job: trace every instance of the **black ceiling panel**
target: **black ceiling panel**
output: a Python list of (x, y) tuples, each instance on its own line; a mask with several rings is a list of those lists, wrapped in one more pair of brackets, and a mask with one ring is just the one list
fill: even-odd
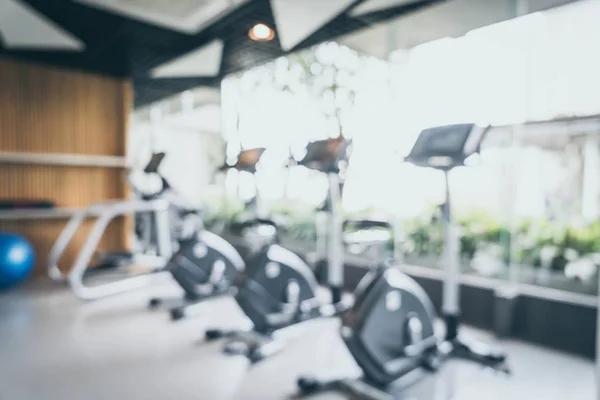
[[(257, 23), (261, 22), (277, 29), (269, 0), (250, 0), (196, 34), (190, 35), (118, 15), (69, 0), (21, 0), (87, 44), (83, 52), (15, 50), (5, 48), (0, 44), (0, 56), (15, 58), (78, 69), (111, 76), (133, 78), (136, 105), (141, 106), (198, 86), (218, 86), (223, 77), (267, 62), (288, 53), (281, 50), (277, 35), (271, 42), (255, 42), (248, 38), (248, 30)], [(225, 43), (219, 76), (212, 78), (151, 78), (150, 70), (215, 40), (220, 38)], [(424, 0), (419, 3), (393, 8), (359, 17), (352, 17), (345, 11), (291, 50), (296, 51), (366, 27), (371, 24), (387, 20), (443, 0)], [(356, 0), (349, 8), (365, 0)]]

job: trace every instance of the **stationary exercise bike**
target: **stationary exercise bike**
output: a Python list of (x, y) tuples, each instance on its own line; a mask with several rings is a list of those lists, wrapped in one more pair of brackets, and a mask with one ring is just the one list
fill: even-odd
[(242, 258), (234, 247), (223, 238), (203, 228), (194, 235), (181, 241), (178, 251), (174, 254), (163, 270), (169, 272), (184, 292), (182, 298), (165, 299), (161, 298), (152, 298), (149, 302), (149, 308), (168, 307), (172, 321), (187, 317), (189, 308), (208, 299), (223, 295), (232, 294), (232, 284), (236, 276), (243, 271), (245, 265)]
[[(229, 339), (224, 350), (230, 354), (244, 354), (254, 363), (283, 349), (285, 342), (280, 338), (276, 338), (275, 334), (283, 329), (314, 318), (333, 316), (347, 310), (351, 304), (341, 298), (341, 274), (337, 271), (329, 274), (333, 302), (325, 304), (318, 296), (319, 287), (312, 270), (299, 256), (277, 244), (276, 225), (266, 219), (256, 219), (256, 226), (271, 226), (272, 237), (266, 239), (255, 254), (248, 260), (245, 272), (239, 276), (236, 285), (238, 290), (235, 298), (238, 304), (252, 323), (252, 328), (248, 330), (226, 330), (214, 329), (206, 332), (206, 340), (212, 340), (225, 337)], [(328, 172), (336, 170), (340, 154), (345, 148), (339, 139), (310, 144), (307, 149), (307, 154), (298, 164)], [(339, 185), (333, 185), (331, 191), (339, 190)], [(255, 172), (255, 163), (251, 168)], [(335, 264), (340, 269), (342, 264)]]
[[(172, 320), (178, 320), (184, 318), (189, 314), (188, 310), (193, 306), (208, 299), (224, 295), (233, 295), (236, 289), (233, 285), (235, 278), (240, 274), (244, 272), (245, 264), (240, 254), (231, 244), (221, 237), (199, 226), (196, 233), (180, 242), (178, 251), (173, 255), (165, 268), (184, 291), (183, 297), (170, 299), (154, 298), (149, 301), (149, 308), (165, 307), (169, 308)], [(254, 149), (241, 152), (235, 164), (231, 165), (224, 164), (219, 170), (224, 171), (231, 168), (251, 172), (255, 172), (255, 165), (265, 149)], [(255, 226), (254, 222), (245, 222), (247, 229)]]
[[(161, 188), (153, 193), (148, 193), (138, 188), (130, 181), (130, 185), (136, 198), (132, 200), (114, 200), (93, 204), (73, 215), (53, 245), (48, 260), (47, 272), (50, 278), (56, 281), (67, 281), (77, 297), (87, 300), (96, 299), (138, 288), (149, 282), (148, 275), (161, 271), (171, 256), (179, 241), (186, 236), (198, 220), (198, 210), (190, 205), (174, 191), (165, 177), (160, 174), (159, 168), (165, 157), (165, 153), (154, 153), (143, 171), (146, 175), (157, 175), (161, 181)], [(109, 224), (116, 217), (134, 214), (138, 250), (133, 252), (98, 252), (97, 247)], [(90, 217), (98, 217), (68, 273), (62, 272), (58, 264), (81, 226)], [(107, 282), (91, 286), (83, 281), (92, 275), (98, 278), (112, 278)], [(143, 272), (137, 272), (140, 266), (144, 266)], [(99, 260), (92, 266), (92, 259)]]
[(444, 224), (446, 277), (444, 282), (443, 315), (446, 329), (445, 336), (442, 341), (435, 335), (434, 326), (436, 315), (434, 307), (424, 290), (412, 279), (395, 267), (382, 265), (370, 271), (359, 284), (355, 292), (355, 303), (353, 308), (342, 317), (341, 336), (363, 373), (361, 379), (345, 379), (329, 381), (320, 381), (312, 377), (299, 378), (298, 385), (304, 394), (326, 389), (337, 389), (350, 392), (360, 398), (377, 399), (391, 399), (388, 389), (393, 385), (401, 390), (415, 381), (413, 372), (435, 371), (443, 361), (450, 357), (464, 358), (501, 371), (507, 371), (505, 354), (480, 343), (465, 342), (458, 334), (460, 312), (459, 303), (459, 270), (458, 238), (452, 221), (448, 185), (448, 171), (463, 164), (468, 157), (480, 151), (480, 144), (487, 130), (472, 124), (462, 124), (427, 129), (421, 132), (412, 150), (404, 160), (418, 166), (434, 168), (443, 171), (446, 177), (446, 200), (442, 210)]

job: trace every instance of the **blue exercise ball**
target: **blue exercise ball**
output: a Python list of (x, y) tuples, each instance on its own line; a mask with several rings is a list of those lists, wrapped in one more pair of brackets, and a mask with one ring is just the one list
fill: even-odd
[(0, 289), (6, 289), (15, 285), (23, 281), (30, 273), (33, 267), (35, 258), (33, 248), (29, 242), (23, 237), (16, 235), (4, 233), (0, 233)]

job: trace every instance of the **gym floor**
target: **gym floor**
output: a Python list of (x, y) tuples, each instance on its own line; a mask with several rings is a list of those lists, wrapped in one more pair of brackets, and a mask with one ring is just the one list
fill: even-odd
[[(297, 329), (287, 349), (280, 354), (251, 367), (244, 358), (221, 355), (222, 342), (202, 343), (204, 329), (216, 326), (234, 327), (245, 319), (232, 298), (215, 299), (197, 307), (197, 316), (173, 324), (165, 312), (146, 310), (148, 297), (176, 292), (176, 288), (159, 276), (156, 284), (143, 290), (89, 303), (82, 303), (65, 289), (49, 283), (37, 283), (0, 296), (0, 400), (136, 399), (153, 400), (205, 400), (252, 399), (261, 400), (293, 398), (296, 391), (295, 382), (298, 375), (336, 376), (356, 374), (358, 370), (337, 334), (337, 321), (333, 319), (312, 321)], [(406, 394), (404, 399), (426, 400), (459, 399), (469, 400), (594, 399), (594, 362), (519, 342), (506, 341), (502, 344), (509, 352), (514, 375), (507, 377), (483, 370), (471, 364), (455, 361), (446, 365), (438, 374), (428, 377)], [(347, 397), (334, 393), (324, 393), (311, 399), (342, 399)], [(484, 335), (473, 330), (468, 330), (471, 335)]]

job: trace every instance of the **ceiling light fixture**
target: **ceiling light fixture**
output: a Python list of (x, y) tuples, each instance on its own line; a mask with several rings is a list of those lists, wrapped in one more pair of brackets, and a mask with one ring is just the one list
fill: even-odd
[(259, 41), (270, 41), (275, 37), (275, 33), (273, 29), (262, 23), (258, 23), (252, 27), (249, 31), (249, 36), (252, 40)]

